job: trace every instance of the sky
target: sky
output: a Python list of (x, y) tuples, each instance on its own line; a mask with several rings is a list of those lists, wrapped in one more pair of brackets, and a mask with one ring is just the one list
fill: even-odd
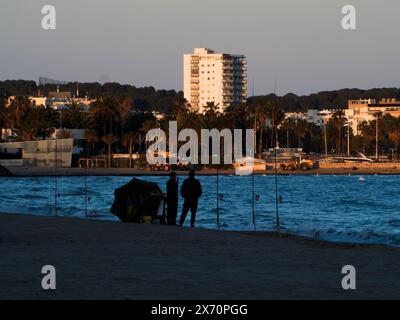
[[(398, 39), (400, 27), (400, 1), (396, 0), (236, 0), (23, 0), (0, 0), (0, 80), (11, 79), (29, 79), (38, 81), (39, 75), (66, 81), (93, 82), (113, 81), (140, 86), (153, 86), (158, 89), (170, 89), (183, 90), (183, 54), (192, 52), (194, 47), (207, 47), (220, 52), (246, 55), (248, 60), (248, 85), (249, 96), (253, 92), (258, 95), (274, 92), (274, 84), (276, 80), (276, 93), (282, 95), (290, 92), (300, 95), (326, 90), (346, 88), (400, 87), (400, 43)], [(356, 8), (356, 30), (343, 30), (342, 25), (342, 6), (351, 4)], [(43, 5), (53, 5), (56, 10), (56, 30), (42, 30)]]

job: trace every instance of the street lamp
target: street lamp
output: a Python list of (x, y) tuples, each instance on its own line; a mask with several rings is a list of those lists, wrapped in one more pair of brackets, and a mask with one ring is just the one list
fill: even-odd
[(382, 115), (379, 111), (374, 114), (376, 118), (376, 125), (375, 140), (376, 157), (376, 161), (380, 160), (379, 159), (379, 127), (378, 129), (379, 123), (379, 119), (381, 116)]
[(341, 139), (341, 129), (345, 127), (347, 127), (348, 128), (347, 133), (347, 156), (350, 156), (350, 124), (348, 122), (343, 125), (344, 126), (339, 127), (339, 155), (341, 152), (342, 156), (343, 154), (341, 151), (341, 143), (340, 145)]
[(348, 130), (347, 131), (347, 155), (349, 158), (350, 154), (350, 127), (351, 123), (348, 123), (344, 126), (347, 126)]

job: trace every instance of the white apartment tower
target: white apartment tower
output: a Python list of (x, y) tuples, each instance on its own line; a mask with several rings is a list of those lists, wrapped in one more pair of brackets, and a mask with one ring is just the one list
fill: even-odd
[(224, 54), (218, 53), (206, 48), (195, 48), (193, 54), (184, 54), (184, 97), (190, 104), (193, 109), (202, 113), (205, 105), (209, 102), (214, 102), (219, 108), (222, 113), (227, 106), (240, 104), (246, 101), (247, 95), (247, 61), (245, 56), (241, 55)]

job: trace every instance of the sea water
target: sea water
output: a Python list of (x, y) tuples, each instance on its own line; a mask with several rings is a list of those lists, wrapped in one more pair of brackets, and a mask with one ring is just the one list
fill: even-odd
[[(278, 206), (281, 228), (285, 232), (334, 241), (345, 241), (365, 243), (377, 243), (400, 246), (400, 202), (399, 191), (400, 176), (381, 175), (377, 176), (363, 176), (293, 175), (278, 177), (278, 196), (282, 197), (282, 202)], [(114, 199), (114, 190), (129, 181), (131, 177), (104, 176), (106, 177), (87, 177), (85, 190), (85, 177), (46, 177), (0, 178), (0, 212), (42, 215), (55, 215), (55, 201), (57, 204), (57, 215), (84, 218), (87, 212), (89, 219), (119, 220), (109, 212)], [(202, 176), (198, 177), (202, 185), (203, 195), (200, 200), (197, 216), (197, 226), (203, 228), (252, 231), (276, 231), (276, 205), (275, 180), (274, 176), (255, 175), (254, 180), (255, 200), (253, 209), (253, 176), (219, 176), (219, 199), (218, 204), (221, 224), (217, 225), (217, 176)], [(154, 176), (147, 176), (138, 178), (158, 183), (164, 192), (168, 177)], [(182, 203), (180, 198), (178, 219)], [(180, 185), (185, 177), (179, 177)], [(253, 211), (255, 216), (255, 226), (253, 220)], [(85, 193), (88, 199), (85, 205)]]

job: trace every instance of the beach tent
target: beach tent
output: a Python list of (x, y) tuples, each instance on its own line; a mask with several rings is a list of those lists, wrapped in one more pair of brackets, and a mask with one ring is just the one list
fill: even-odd
[(164, 222), (164, 215), (162, 211), (162, 216), (159, 216), (160, 203), (163, 198), (162, 192), (157, 183), (141, 180), (134, 177), (130, 182), (116, 189), (114, 193), (115, 198), (110, 211), (124, 222), (133, 222), (140, 223), (146, 221), (159, 219), (162, 225)]

